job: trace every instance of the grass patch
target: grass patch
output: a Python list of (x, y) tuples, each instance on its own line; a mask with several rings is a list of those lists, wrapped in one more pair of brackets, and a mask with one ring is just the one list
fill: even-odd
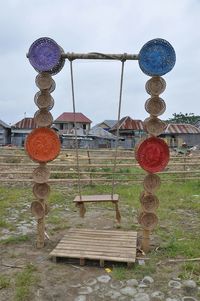
[(32, 264), (28, 264), (23, 271), (16, 274), (15, 281), (15, 295), (14, 300), (17, 301), (27, 301), (31, 292), (31, 289), (37, 284), (39, 280), (38, 276), (34, 275), (37, 270)]
[(6, 239), (0, 240), (0, 244), (4, 245), (11, 244), (18, 244), (22, 242), (25, 242), (30, 240), (30, 237), (27, 235), (20, 235), (16, 236), (10, 236), (10, 237)]
[(0, 275), (0, 289), (4, 289), (9, 287), (10, 285), (10, 278), (8, 276)]

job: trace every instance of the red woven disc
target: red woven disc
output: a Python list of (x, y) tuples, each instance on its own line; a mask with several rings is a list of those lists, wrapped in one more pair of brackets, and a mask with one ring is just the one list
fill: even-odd
[(159, 171), (165, 170), (164, 169), (168, 163), (169, 159), (169, 149), (167, 143), (163, 140), (159, 138), (155, 137), (150, 137), (142, 142), (138, 147), (136, 157), (136, 159), (141, 167), (145, 170), (152, 173), (161, 172)]
[(54, 130), (47, 128), (37, 128), (32, 131), (28, 136), (26, 140), (25, 147), (28, 154), (32, 160), (39, 162), (46, 162), (54, 160), (58, 155), (60, 151), (60, 141), (57, 135), (54, 131)]

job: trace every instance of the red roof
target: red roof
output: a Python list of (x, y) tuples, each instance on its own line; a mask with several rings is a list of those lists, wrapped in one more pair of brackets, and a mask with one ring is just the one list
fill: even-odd
[(34, 118), (25, 118), (23, 119), (12, 126), (13, 127), (20, 129), (33, 129), (37, 127), (36, 122), (35, 124)]
[(172, 124), (168, 124), (164, 132), (166, 134), (200, 134), (200, 129), (199, 129), (193, 125), (189, 124), (176, 124), (170, 123)]
[(63, 113), (54, 121), (55, 123), (58, 122), (77, 122), (86, 123), (90, 123), (93, 122), (84, 115), (85, 114), (79, 113), (74, 113), (76, 114), (69, 112), (65, 112)]
[(127, 116), (123, 118), (119, 121), (119, 125), (118, 123), (116, 124), (115, 125), (111, 130), (111, 131), (113, 130), (117, 130), (118, 125), (119, 126), (119, 130), (144, 130), (143, 126), (143, 122), (140, 120), (134, 120), (128, 116)]

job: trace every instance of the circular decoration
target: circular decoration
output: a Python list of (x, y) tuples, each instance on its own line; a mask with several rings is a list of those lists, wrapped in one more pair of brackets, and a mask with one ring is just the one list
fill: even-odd
[(41, 90), (50, 90), (50, 89), (53, 84), (53, 82), (55, 82), (50, 75), (51, 74), (45, 73), (44, 72), (39, 74), (36, 77), (35, 84), (36, 82), (37, 87)]
[(43, 199), (49, 198), (48, 197), (50, 193), (50, 186), (46, 183), (35, 183), (33, 187), (33, 194), (34, 194), (36, 198)]
[(157, 96), (161, 94), (165, 91), (166, 87), (166, 82), (162, 77), (156, 76), (157, 77), (153, 77), (146, 82), (145, 88), (147, 93), (153, 96)]
[(54, 100), (52, 96), (51, 96), (49, 92), (45, 91), (40, 92), (40, 91), (36, 93), (34, 99), (35, 104), (37, 105), (39, 109), (44, 109), (44, 108), (50, 111), (53, 108), (54, 104)]
[(53, 117), (51, 113), (46, 109), (40, 109), (42, 110), (38, 110), (35, 114), (34, 117), (36, 124), (40, 127), (46, 127), (50, 126), (53, 122)]
[(137, 152), (136, 159), (141, 167), (145, 170), (152, 173), (159, 172), (163, 170), (165, 170), (164, 169), (168, 163), (169, 159), (169, 149), (167, 143), (163, 140), (159, 138), (155, 137), (150, 137), (142, 142), (139, 146), (137, 150)]
[(150, 173), (150, 174), (147, 175), (144, 179), (143, 186), (146, 191), (150, 193), (152, 193), (157, 189), (160, 187), (161, 181), (159, 176), (155, 174)]
[(54, 130), (47, 128), (37, 128), (32, 131), (27, 137), (25, 144), (25, 148), (28, 154), (32, 160), (39, 162), (46, 162), (54, 160), (58, 155), (60, 151), (60, 141), (57, 135)]
[(154, 39), (147, 42), (141, 49), (139, 53), (139, 65), (141, 69), (146, 75), (153, 76), (161, 76), (167, 73), (172, 70), (175, 64), (176, 60), (176, 55), (174, 49), (171, 44), (167, 41), (163, 39), (157, 38), (159, 39)]
[(158, 219), (156, 215), (154, 214), (156, 213), (148, 212), (144, 212), (140, 214), (138, 218), (138, 222), (141, 224), (144, 229), (149, 230), (153, 230), (156, 226), (158, 223)]
[(153, 212), (157, 209), (159, 205), (159, 201), (157, 197), (155, 195), (151, 194), (142, 193), (140, 200), (141, 201), (142, 209), (146, 212)]
[(39, 201), (33, 201), (31, 204), (31, 211), (34, 217), (36, 217), (38, 219), (43, 218), (45, 214), (45, 208), (43, 204)]
[(164, 113), (166, 109), (166, 105), (164, 100), (163, 99), (158, 97), (159, 96), (155, 96), (155, 97), (150, 98), (146, 101), (145, 106), (145, 110), (150, 114), (154, 116), (158, 116)]
[(166, 127), (166, 123), (159, 119), (155, 117), (149, 117), (144, 120), (144, 128), (147, 132), (148, 133), (154, 136), (158, 136), (162, 134)]
[(45, 71), (51, 73), (52, 69), (56, 67), (60, 62), (61, 58), (61, 54), (62, 50), (60, 46), (52, 39), (47, 37), (42, 37), (33, 42), (29, 49), (28, 56), (30, 62), (34, 69), (39, 72), (43, 72)]
[(48, 169), (46, 165), (40, 165), (40, 166), (35, 169), (34, 168), (33, 174), (33, 178), (34, 182), (39, 183), (43, 183), (47, 182), (50, 176), (50, 172), (49, 167)]

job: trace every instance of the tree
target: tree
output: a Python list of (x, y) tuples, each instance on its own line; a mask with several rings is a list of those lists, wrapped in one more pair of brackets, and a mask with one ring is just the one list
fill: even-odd
[(173, 115), (173, 118), (170, 118), (166, 121), (169, 123), (180, 123), (193, 124), (197, 122), (199, 119), (200, 121), (200, 116), (198, 115), (194, 115), (194, 113), (186, 113), (184, 114), (180, 112), (180, 113), (176, 114), (178, 113), (171, 114)]

